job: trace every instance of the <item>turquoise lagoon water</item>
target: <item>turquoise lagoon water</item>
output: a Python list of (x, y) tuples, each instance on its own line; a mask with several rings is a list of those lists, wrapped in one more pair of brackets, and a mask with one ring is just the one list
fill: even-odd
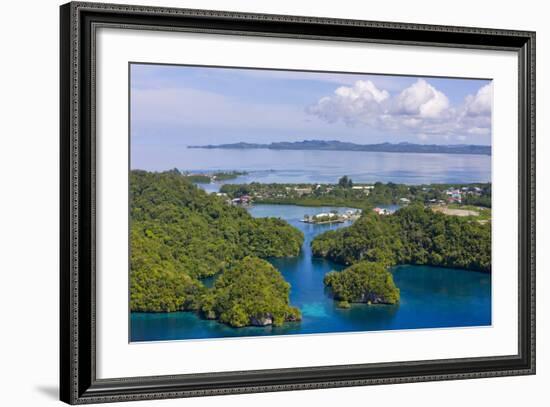
[(271, 263), (280, 270), (284, 277), (292, 286), (290, 297), (292, 304), (301, 308), (303, 318), (301, 322), (287, 323), (280, 327), (256, 327), (232, 328), (214, 321), (204, 320), (193, 312), (159, 313), (131, 313), (130, 341), (141, 341), (218, 338), (225, 337), (324, 333), (426, 328), (485, 326), (491, 324), (491, 275), (457, 269), (404, 265), (393, 268), (394, 279), (401, 292), (401, 302), (397, 305), (375, 305), (357, 304), (346, 310), (338, 309), (323, 284), (323, 275), (332, 270), (341, 270), (342, 266), (311, 256), (310, 243), (315, 236), (328, 230), (347, 226), (346, 224), (320, 225), (308, 224), (300, 222), (305, 214), (311, 215), (336, 209), (342, 211), (348, 208), (320, 207), (316, 208), (287, 205), (256, 205), (249, 209), (252, 215), (258, 217), (274, 216), (283, 218), (304, 232), (305, 240), (300, 255), (294, 258), (272, 259)]

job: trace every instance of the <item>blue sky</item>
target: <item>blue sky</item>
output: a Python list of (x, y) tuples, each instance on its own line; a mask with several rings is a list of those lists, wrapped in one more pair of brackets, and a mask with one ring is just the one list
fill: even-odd
[(307, 139), (317, 139), (349, 141), (359, 143), (404, 142), (443, 144), (491, 144), (492, 83), (487, 80), (458, 79), (378, 75), (322, 73), (312, 72), (131, 64), (131, 117), (132, 143), (143, 145), (188, 145), (229, 143), (241, 141), (267, 143), (274, 141), (297, 141)]

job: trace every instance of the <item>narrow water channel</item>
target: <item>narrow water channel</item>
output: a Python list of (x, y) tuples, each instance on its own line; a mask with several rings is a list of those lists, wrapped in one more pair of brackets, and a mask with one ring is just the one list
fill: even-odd
[(301, 322), (287, 323), (280, 327), (255, 327), (233, 328), (217, 322), (201, 319), (197, 314), (190, 312), (160, 313), (131, 313), (131, 341), (167, 340), (295, 334), (449, 327), (482, 326), (491, 324), (491, 275), (458, 269), (448, 269), (433, 267), (404, 265), (393, 268), (394, 279), (401, 292), (401, 302), (397, 305), (375, 305), (357, 304), (346, 310), (337, 308), (324, 287), (323, 276), (331, 270), (340, 270), (342, 266), (311, 256), (310, 243), (315, 236), (328, 230), (349, 226), (349, 223), (341, 223), (317, 225), (300, 222), (306, 214), (313, 215), (335, 209), (341, 212), (349, 208), (315, 207), (304, 207), (292, 205), (254, 205), (248, 209), (253, 217), (281, 217), (304, 233), (305, 239), (300, 255), (296, 257), (269, 260), (291, 285), (291, 303), (301, 309), (303, 318)]

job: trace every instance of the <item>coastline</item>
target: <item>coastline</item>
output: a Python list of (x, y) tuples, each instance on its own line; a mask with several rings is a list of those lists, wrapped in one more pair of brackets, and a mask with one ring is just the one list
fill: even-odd
[(284, 142), (274, 142), (266, 144), (239, 142), (230, 144), (204, 145), (187, 145), (187, 149), (203, 149), (212, 150), (216, 149), (231, 150), (261, 150), (294, 151), (302, 151), (361, 152), (388, 153), (417, 154), (481, 155), (491, 156), (492, 152), (491, 145), (457, 144), (419, 144), (406, 142), (401, 143), (360, 144), (349, 142), (343, 142), (335, 140), (302, 140), (304, 141)]
[[(342, 312), (369, 312), (355, 306), (346, 310), (339, 308), (333, 298), (327, 298), (322, 277), (332, 270), (342, 270), (346, 264), (321, 257), (316, 257), (311, 248), (312, 240), (325, 232), (351, 227), (360, 217), (346, 221), (338, 219), (315, 222), (304, 222), (305, 216), (315, 216), (315, 208), (324, 208), (317, 211), (319, 215), (327, 215), (332, 212), (336, 216), (336, 209), (343, 214), (346, 209), (365, 209), (362, 205), (358, 208), (346, 198), (339, 199), (336, 206), (334, 200), (317, 197), (314, 205), (306, 201), (299, 202), (300, 198), (296, 199), (279, 199), (272, 201), (268, 199), (251, 199), (251, 205), (241, 206), (255, 218), (279, 218), (308, 236), (304, 242), (297, 257), (266, 258), (283, 277), (292, 289), (289, 301), (303, 313), (302, 323), (286, 321), (281, 325), (264, 324), (268, 327), (255, 327), (251, 324), (238, 327), (233, 327), (223, 322), (211, 319), (201, 314), (200, 310), (190, 308), (186, 310), (178, 309), (168, 312), (132, 312), (131, 317), (140, 319), (139, 314), (157, 315), (152, 320), (161, 320), (177, 315), (186, 315), (183, 319), (191, 321), (200, 329), (205, 329), (211, 332), (225, 331), (224, 335), (202, 333), (201, 338), (234, 336), (227, 333), (238, 331), (235, 336), (256, 336), (250, 329), (270, 330), (268, 334), (302, 333), (311, 330), (309, 333), (320, 333), (322, 329), (319, 324), (326, 323), (339, 325), (345, 323)], [(451, 275), (470, 272), (456, 267), (438, 265), (434, 267), (427, 264), (402, 263), (393, 267), (418, 270), (447, 269)], [(211, 203), (225, 208), (224, 199), (216, 199), (212, 196)], [(304, 294), (314, 292), (316, 305), (311, 304)], [(378, 217), (369, 211), (367, 218), (387, 218), (380, 215)], [(345, 332), (348, 328), (334, 328), (331, 332)], [(382, 309), (384, 313), (390, 312), (386, 307), (369, 307), (373, 309)], [(392, 313), (400, 312), (399, 307), (390, 307)], [(413, 276), (408, 277), (414, 280), (418, 277), (425, 278), (425, 276)], [(375, 330), (378, 328), (369, 326), (365, 330)], [(220, 194), (210, 190), (210, 195)], [(225, 196), (225, 203), (229, 201), (229, 196)], [(446, 323), (440, 321), (438, 327)], [(303, 229), (300, 225), (308, 225)], [(490, 273), (482, 273), (490, 277)], [(322, 306), (323, 311), (316, 308)], [(329, 318), (321, 315), (331, 315)], [(188, 317), (191, 313), (195, 317)], [(422, 301), (431, 297), (427, 296)], [(199, 185), (196, 189), (202, 189)]]

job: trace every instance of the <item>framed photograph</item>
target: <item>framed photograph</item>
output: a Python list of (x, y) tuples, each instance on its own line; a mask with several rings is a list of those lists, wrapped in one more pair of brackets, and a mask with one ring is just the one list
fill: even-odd
[(75, 2), (61, 6), (61, 346), (61, 400), (73, 404), (488, 377), (535, 374), (535, 33), (503, 30)]

